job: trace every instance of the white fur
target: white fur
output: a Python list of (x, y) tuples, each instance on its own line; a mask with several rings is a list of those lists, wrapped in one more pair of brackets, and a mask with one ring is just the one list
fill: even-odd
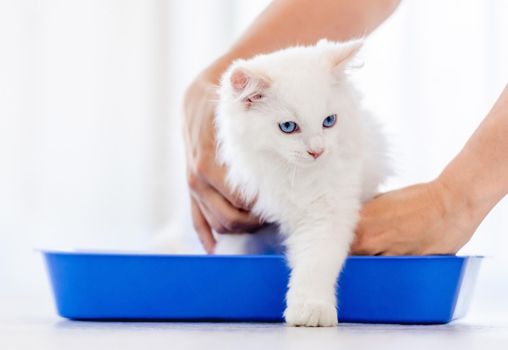
[[(336, 297), (336, 281), (351, 244), (359, 214), (361, 202), (373, 196), (386, 174), (385, 161), (385, 143), (378, 126), (361, 106), (359, 93), (354, 89), (347, 75), (348, 64), (361, 46), (361, 42), (334, 43), (322, 40), (315, 46), (290, 48), (245, 60), (236, 60), (223, 76), (219, 91), (220, 99), (217, 111), (216, 124), (219, 147), (219, 160), (228, 166), (227, 182), (232, 188), (238, 190), (247, 201), (257, 200), (251, 212), (280, 226), (280, 237), (284, 238), (287, 259), (291, 270), (285, 318), (289, 325), (316, 326), (332, 326), (337, 324)], [(262, 252), (266, 247), (270, 233), (259, 234), (220, 235), (216, 253), (240, 254)], [(284, 135), (277, 124), (284, 121), (296, 121), (301, 132)], [(332, 128), (322, 128), (323, 119), (332, 114), (337, 114), (337, 122)], [(315, 159), (308, 154), (307, 149), (324, 149), (322, 156)], [(238, 76), (248, 78), (238, 84)], [(254, 96), (251, 103), (245, 99)]]

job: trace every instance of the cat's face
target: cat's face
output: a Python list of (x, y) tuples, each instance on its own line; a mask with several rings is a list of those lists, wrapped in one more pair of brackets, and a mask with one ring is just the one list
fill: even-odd
[(221, 103), (218, 123), (220, 124), (219, 136), (227, 146), (250, 150), (252, 154), (273, 154), (289, 164), (303, 167), (318, 166), (334, 153), (339, 151), (347, 132), (348, 117), (351, 109), (351, 99), (355, 97), (344, 74), (344, 63), (359, 48), (359, 44), (346, 46), (333, 43), (325, 43), (314, 47), (295, 48), (237, 63), (223, 80), (221, 92)]

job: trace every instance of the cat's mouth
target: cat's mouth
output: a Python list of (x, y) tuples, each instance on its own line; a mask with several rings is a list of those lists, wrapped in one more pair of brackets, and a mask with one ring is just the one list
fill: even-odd
[(321, 155), (317, 157), (307, 154), (298, 154), (293, 157), (292, 162), (294, 165), (304, 167), (311, 167), (320, 165), (325, 157), (325, 155)]

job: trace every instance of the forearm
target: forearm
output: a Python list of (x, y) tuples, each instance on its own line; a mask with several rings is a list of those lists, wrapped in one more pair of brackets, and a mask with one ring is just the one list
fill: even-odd
[(256, 54), (268, 52), (290, 46), (312, 44), (323, 37), (332, 40), (344, 40), (367, 35), (386, 19), (395, 9), (400, 1), (396, 0), (359, 0), (355, 1), (345, 0), (274, 0), (257, 18), (242, 36), (225, 55), (221, 57), (207, 69), (206, 73), (213, 79), (217, 79), (232, 61), (238, 58), (250, 57)]
[(508, 192), (508, 84), (494, 106), (460, 152), (445, 169), (438, 179), (452, 195), (458, 205), (466, 206), (466, 210), (474, 220), (481, 221), (488, 213)]

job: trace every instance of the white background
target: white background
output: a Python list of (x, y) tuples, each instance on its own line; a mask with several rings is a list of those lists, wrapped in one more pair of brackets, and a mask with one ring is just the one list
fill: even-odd
[[(170, 220), (182, 220), (192, 238), (188, 215), (180, 131), (180, 102), (185, 87), (199, 71), (224, 51), (268, 2), (239, 0), (146, 1), (0, 0), (0, 295), (47, 299), (48, 289), (41, 258), (31, 249), (51, 246), (137, 249)], [(363, 53), (364, 68), (357, 73), (358, 83), (365, 93), (368, 106), (378, 115), (390, 137), (397, 175), (388, 183), (388, 189), (432, 179), (459, 150), (489, 109), (508, 80), (508, 3), (501, 0), (478, 1), (470, 0), (426, 1), (405, 1), (390, 19), (369, 38)], [(503, 202), (491, 213), (463, 253), (490, 255), (481, 276), (475, 310), (499, 312), (508, 302), (503, 296), (508, 287), (507, 203)], [(498, 304), (491, 308), (481, 300)]]

